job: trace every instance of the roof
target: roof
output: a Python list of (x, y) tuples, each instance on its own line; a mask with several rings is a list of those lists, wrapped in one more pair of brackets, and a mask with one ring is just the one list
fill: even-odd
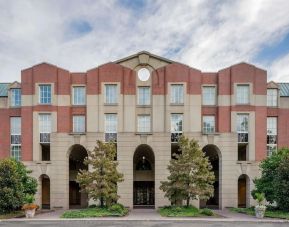
[(0, 83), (0, 97), (7, 97), (8, 95), (8, 90), (10, 83)]
[(280, 91), (280, 96), (283, 97), (289, 97), (289, 83), (278, 83)]

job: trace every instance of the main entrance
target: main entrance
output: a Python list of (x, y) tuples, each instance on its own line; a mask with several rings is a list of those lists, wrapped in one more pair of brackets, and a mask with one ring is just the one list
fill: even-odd
[(155, 185), (154, 174), (155, 168), (154, 164), (155, 162), (154, 158), (154, 154), (150, 146), (146, 145), (147, 144), (143, 144), (138, 146), (134, 154), (133, 161), (133, 169), (134, 167), (133, 176), (134, 181), (133, 186), (133, 200), (134, 208), (154, 208), (155, 202)]

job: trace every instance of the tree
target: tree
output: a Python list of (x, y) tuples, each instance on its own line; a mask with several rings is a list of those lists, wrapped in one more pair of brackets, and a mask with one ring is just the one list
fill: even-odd
[[(285, 190), (283, 184), (288, 184), (289, 179), (286, 180), (286, 175), (285, 177), (286, 172), (286, 168), (283, 166), (284, 160), (287, 160), (289, 155), (289, 148), (283, 148), (274, 153), (270, 156), (265, 159), (260, 163), (261, 177), (254, 179), (255, 187), (256, 189), (251, 192), (254, 198), (255, 192), (264, 193), (267, 201), (271, 203), (277, 202), (277, 206), (282, 206), (282, 201), (286, 201), (286, 197), (280, 198), (284, 193), (283, 193), (278, 190)], [(282, 179), (282, 182), (279, 180)]]
[(173, 154), (175, 158), (170, 161), (168, 168), (170, 174), (167, 181), (162, 181), (161, 184), (160, 189), (164, 191), (167, 198), (175, 205), (181, 205), (183, 200), (186, 200), (186, 206), (189, 206), (191, 199), (195, 199), (198, 197), (206, 200), (210, 198), (213, 194), (214, 190), (213, 184), (215, 179), (214, 172), (212, 171), (212, 167), (208, 159), (200, 148), (197, 141), (193, 139), (191, 140), (183, 136), (181, 136), (178, 143), (180, 148), (181, 153), (177, 154)]
[(8, 158), (6, 159), (0, 160), (0, 213), (6, 213), (10, 212), (19, 208), (23, 205), (25, 198), (26, 194), (34, 195), (37, 190), (37, 180), (28, 175), (32, 172), (27, 170), (26, 166), (20, 162), (14, 159)]
[(88, 157), (84, 160), (84, 164), (91, 165), (91, 170), (80, 170), (77, 176), (77, 181), (80, 185), (83, 191), (88, 193), (89, 198), (91, 198), (96, 201), (100, 201), (100, 206), (103, 207), (104, 205), (109, 206), (114, 203), (116, 203), (119, 197), (117, 194), (117, 183), (123, 181), (123, 175), (117, 171), (118, 162), (113, 159), (116, 155), (116, 148), (115, 144), (111, 142), (105, 143), (101, 141), (97, 141), (97, 144), (93, 151), (88, 151)]

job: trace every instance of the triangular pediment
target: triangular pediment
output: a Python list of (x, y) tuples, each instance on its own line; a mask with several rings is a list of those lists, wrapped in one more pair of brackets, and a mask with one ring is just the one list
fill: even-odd
[(273, 81), (271, 81), (267, 83), (267, 88), (271, 88), (278, 89), (279, 87), (279, 85)]

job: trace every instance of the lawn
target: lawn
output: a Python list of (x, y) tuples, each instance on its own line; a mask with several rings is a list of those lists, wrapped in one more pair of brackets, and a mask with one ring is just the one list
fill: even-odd
[(209, 209), (197, 209), (197, 208), (193, 206), (185, 207), (166, 206), (159, 209), (159, 212), (161, 216), (170, 217), (195, 217), (210, 216), (214, 216), (214, 213)]
[[(289, 219), (289, 212), (287, 211), (278, 210), (274, 209), (267, 209), (265, 213), (265, 217), (275, 218), (288, 219)], [(255, 217), (255, 212), (253, 207), (249, 207), (251, 208), (230, 208), (230, 210), (234, 212), (243, 213), (249, 215), (254, 215)]]
[(20, 211), (14, 211), (10, 213), (4, 214), (0, 214), (0, 219), (8, 219), (18, 217), (24, 215), (24, 212), (19, 210)]
[(105, 207), (101, 208), (102, 207), (95, 207), (91, 208), (77, 210), (73, 210), (65, 211), (62, 215), (61, 217), (64, 218), (80, 218), (99, 217), (111, 217), (109, 216), (119, 217), (124, 216), (128, 214), (128, 209), (123, 207), (115, 209), (113, 209)]

